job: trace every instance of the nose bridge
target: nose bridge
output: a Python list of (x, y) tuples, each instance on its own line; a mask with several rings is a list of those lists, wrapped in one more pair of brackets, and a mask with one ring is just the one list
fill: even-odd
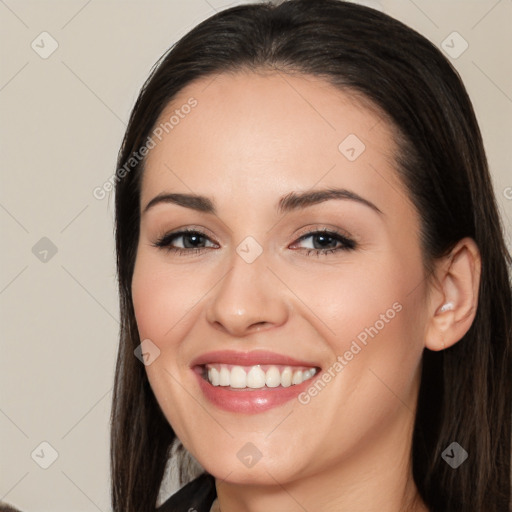
[(247, 236), (236, 248), (230, 256), (230, 269), (215, 289), (209, 303), (207, 317), (209, 322), (224, 329), (234, 335), (240, 336), (255, 329), (279, 325), (285, 322), (288, 314), (286, 301), (278, 282), (267, 268), (268, 262), (268, 255), (256, 241)]

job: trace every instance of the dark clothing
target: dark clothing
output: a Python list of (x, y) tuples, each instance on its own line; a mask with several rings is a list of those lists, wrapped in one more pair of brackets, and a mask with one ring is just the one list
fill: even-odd
[(204, 473), (186, 485), (174, 494), (157, 509), (156, 512), (209, 512), (214, 501), (217, 496), (214, 476)]

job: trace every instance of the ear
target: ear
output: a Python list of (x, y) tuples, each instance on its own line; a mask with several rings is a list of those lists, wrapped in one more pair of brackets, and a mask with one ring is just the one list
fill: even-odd
[(474, 240), (470, 238), (461, 239), (448, 255), (436, 261), (433, 280), (430, 291), (428, 305), (428, 318), (426, 327), (425, 344), (426, 348), (435, 351), (443, 350), (453, 345), (463, 337), (472, 325), (477, 309), (481, 269), (481, 259), (479, 250)]

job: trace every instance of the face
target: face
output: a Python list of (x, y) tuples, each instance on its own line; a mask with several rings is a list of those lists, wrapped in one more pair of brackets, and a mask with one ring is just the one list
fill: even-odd
[(132, 286), (133, 300), (140, 337), (157, 357), (145, 369), (162, 411), (185, 446), (212, 475), (233, 482), (284, 483), (355, 465), (363, 457), (376, 459), (402, 446), (411, 433), (424, 338), (426, 293), (419, 238), (419, 218), (395, 169), (393, 133), (387, 121), (351, 96), (315, 77), (243, 72), (205, 78), (184, 88), (163, 113), (162, 123), (178, 112), (178, 119), (148, 154), (141, 190), (141, 229)]

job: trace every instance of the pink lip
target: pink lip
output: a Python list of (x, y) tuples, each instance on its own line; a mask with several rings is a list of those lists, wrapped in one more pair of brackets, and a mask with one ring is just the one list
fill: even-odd
[(249, 352), (234, 351), (227, 350), (206, 353), (193, 360), (190, 367), (212, 363), (221, 363), (245, 366), (251, 366), (259, 364), (270, 364), (296, 366), (317, 367), (318, 365), (309, 361), (298, 360), (291, 357), (263, 350), (257, 350)]
[(250, 414), (260, 413), (281, 405), (295, 398), (309, 387), (318, 375), (300, 384), (284, 388), (280, 387), (269, 389), (247, 389), (235, 390), (225, 387), (212, 385), (202, 377), (201, 366), (210, 363), (221, 363), (248, 366), (259, 364), (269, 364), (294, 366), (319, 367), (313, 363), (266, 351), (253, 351), (248, 353), (233, 351), (216, 351), (201, 355), (192, 362), (191, 366), (198, 380), (199, 387), (208, 400), (221, 409), (231, 412)]
[(250, 414), (260, 413), (281, 405), (295, 398), (309, 387), (318, 375), (298, 385), (293, 385), (286, 388), (281, 387), (270, 389), (249, 389), (233, 390), (230, 388), (219, 386), (214, 386), (202, 377), (200, 373), (196, 372), (196, 374), (200, 388), (207, 399), (221, 409), (231, 412)]

